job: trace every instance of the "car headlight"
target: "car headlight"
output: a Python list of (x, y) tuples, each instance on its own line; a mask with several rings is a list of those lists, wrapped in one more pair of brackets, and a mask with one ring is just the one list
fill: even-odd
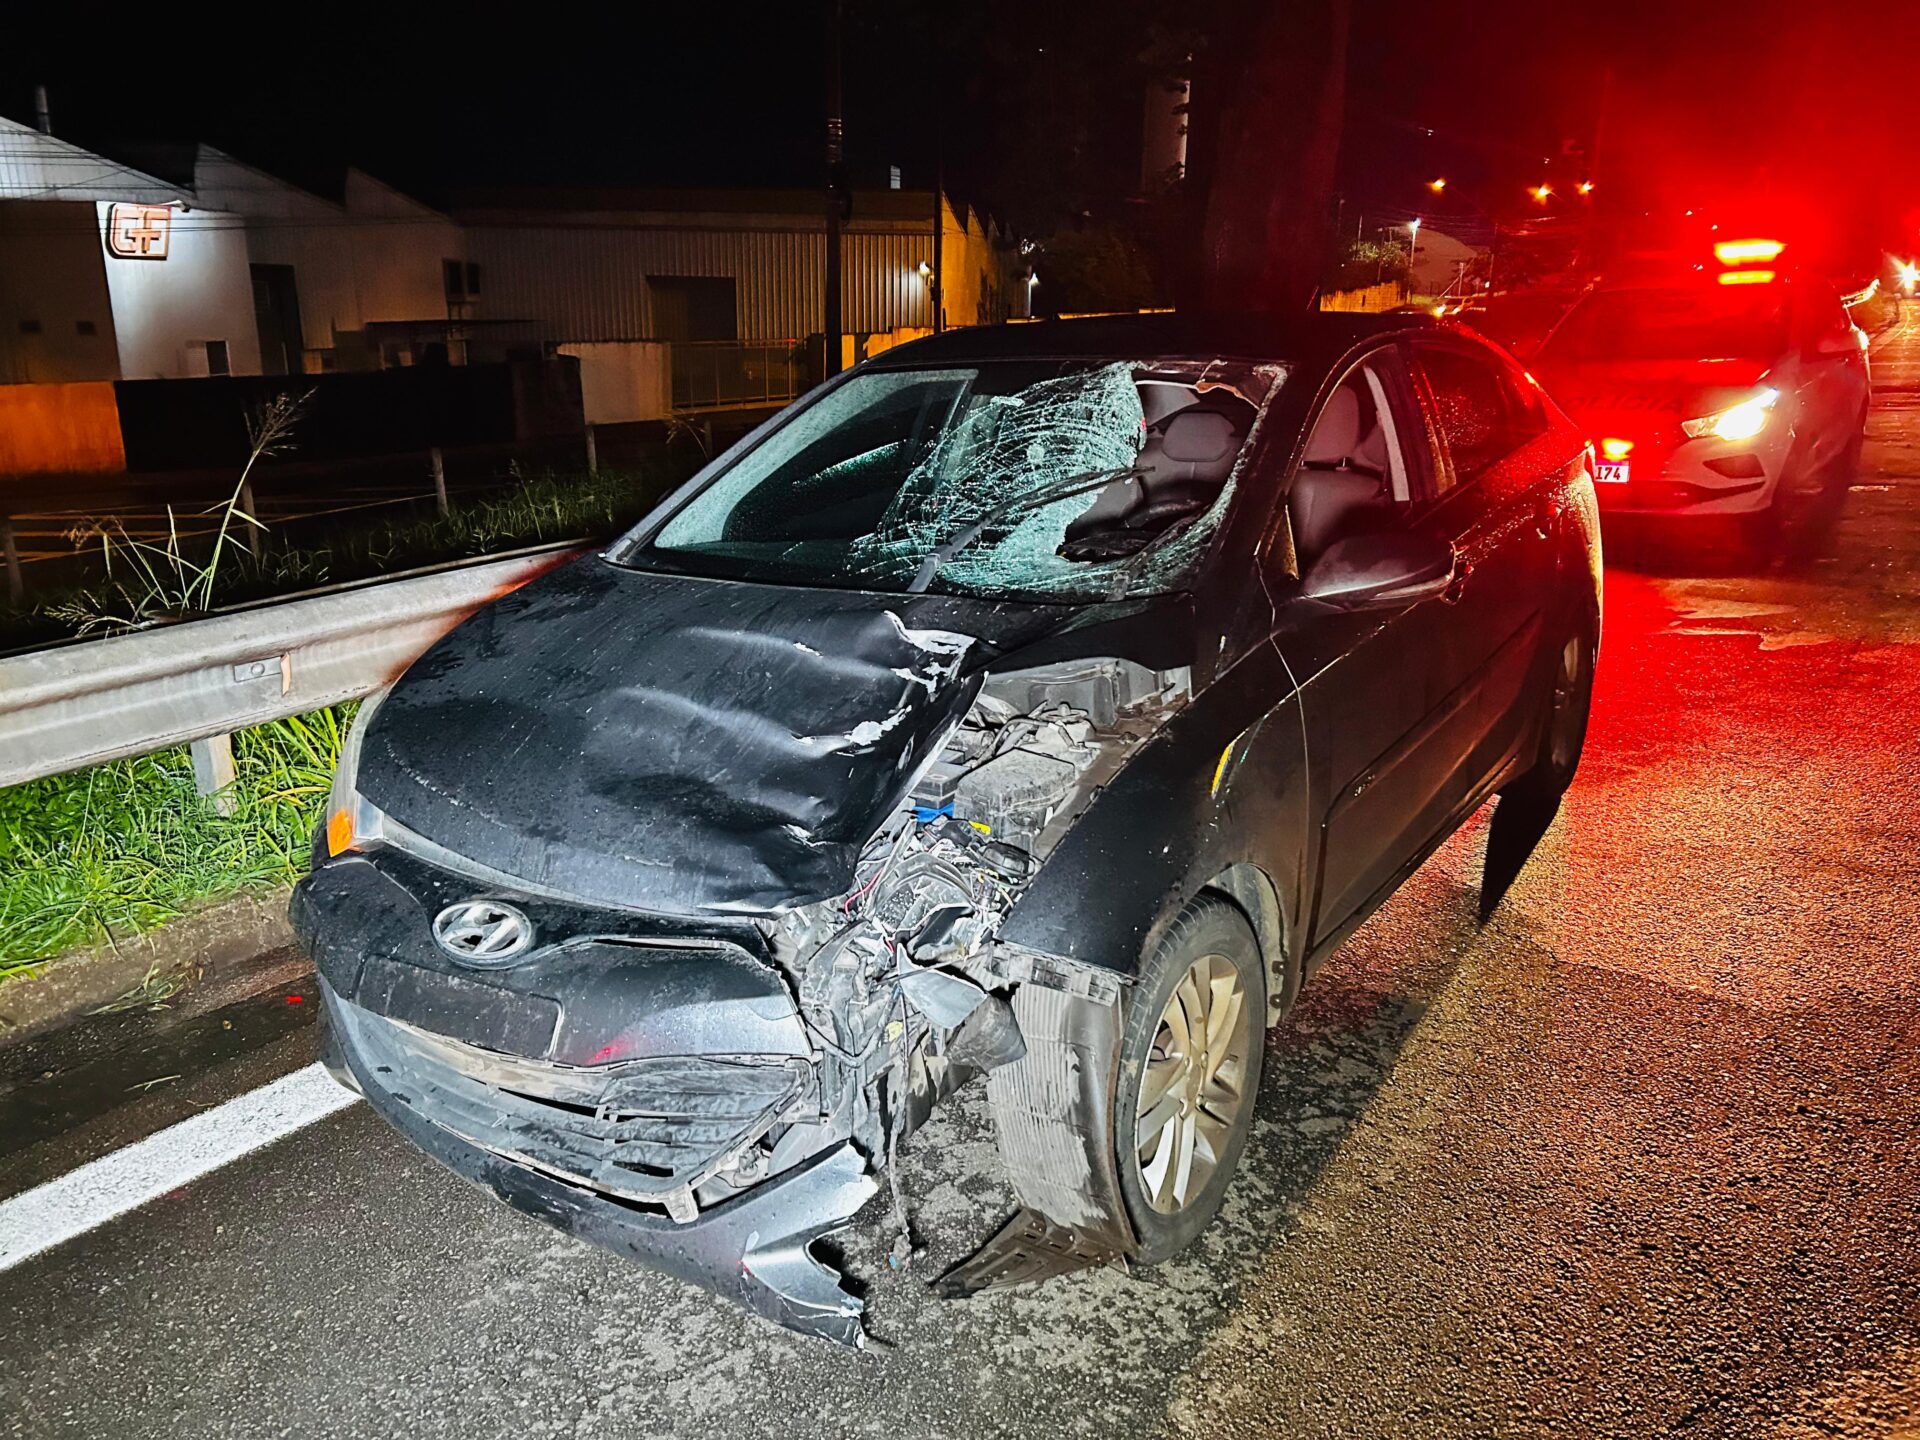
[(1770, 412), (1780, 397), (1777, 390), (1767, 387), (1754, 397), (1714, 414), (1682, 422), (1682, 430), (1690, 438), (1712, 437), (1725, 441), (1743, 441), (1757, 436), (1766, 426)]
[(382, 690), (369, 697), (358, 712), (340, 754), (328, 800), (326, 827), (326, 849), (330, 858), (367, 843), (377, 843), (383, 835), (383, 814), (363, 799), (357, 793), (357, 774), (366, 731), (373, 716), (389, 692)]

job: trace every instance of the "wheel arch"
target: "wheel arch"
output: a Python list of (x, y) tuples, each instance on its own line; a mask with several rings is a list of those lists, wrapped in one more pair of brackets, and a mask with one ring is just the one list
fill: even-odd
[(1276, 885), (1262, 868), (1248, 861), (1226, 867), (1199, 887), (1194, 898), (1211, 895), (1224, 899), (1239, 909), (1256, 936), (1267, 979), (1267, 1027), (1274, 1025), (1291, 1009), (1299, 989), (1300, 968), (1288, 944), (1290, 932)]

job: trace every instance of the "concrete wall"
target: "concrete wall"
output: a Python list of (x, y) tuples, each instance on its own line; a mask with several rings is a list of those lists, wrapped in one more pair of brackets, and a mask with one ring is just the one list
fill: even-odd
[(26, 475), (46, 473), (116, 473), (126, 468), (114, 386), (107, 380), (68, 384), (29, 384), (0, 386), (0, 475)]
[(1319, 307), (1322, 312), (1352, 312), (1375, 313), (1386, 312), (1408, 303), (1408, 290), (1402, 282), (1386, 282), (1381, 284), (1350, 290), (1325, 292), (1320, 296)]
[(559, 347), (561, 353), (579, 359), (585, 421), (589, 424), (612, 424), (665, 419), (672, 412), (671, 347), (664, 342), (648, 341), (567, 344)]
[[(181, 378), (206, 373), (205, 344), (209, 339), (227, 342), (230, 374), (257, 374), (261, 369), (245, 232), (237, 216), (198, 207), (175, 209), (165, 260), (104, 257), (106, 279), (112, 305), (122, 379)], [(98, 200), (96, 244), (104, 247), (111, 203)]]
[[(92, 201), (0, 200), (0, 384), (112, 380), (119, 374), (113, 318), (104, 265), (104, 253), (95, 224), (95, 205)], [(38, 327), (30, 334), (23, 326)]]

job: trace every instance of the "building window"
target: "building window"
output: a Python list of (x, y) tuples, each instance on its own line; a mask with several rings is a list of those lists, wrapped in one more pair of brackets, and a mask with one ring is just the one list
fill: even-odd
[(211, 339), (206, 341), (207, 371), (210, 376), (225, 375), (230, 374), (230, 362), (227, 342), (223, 339)]
[(23, 318), (19, 323), (20, 333), (28, 335), (37, 335), (42, 333), (42, 323), (37, 319), (29, 319)]
[(75, 324), (76, 334), (83, 337), (91, 337), (97, 334), (96, 322), (89, 320), (77, 320)]
[(477, 264), (452, 258), (443, 259), (443, 284), (445, 297), (449, 303), (460, 303), (477, 297), (480, 292), (480, 268)]

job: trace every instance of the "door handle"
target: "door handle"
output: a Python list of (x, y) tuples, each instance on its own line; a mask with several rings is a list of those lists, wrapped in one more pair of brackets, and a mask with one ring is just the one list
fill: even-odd
[(1442, 602), (1450, 605), (1458, 603), (1464, 596), (1466, 583), (1473, 570), (1473, 564), (1464, 558), (1460, 558), (1457, 563), (1452, 579), (1441, 595)]

